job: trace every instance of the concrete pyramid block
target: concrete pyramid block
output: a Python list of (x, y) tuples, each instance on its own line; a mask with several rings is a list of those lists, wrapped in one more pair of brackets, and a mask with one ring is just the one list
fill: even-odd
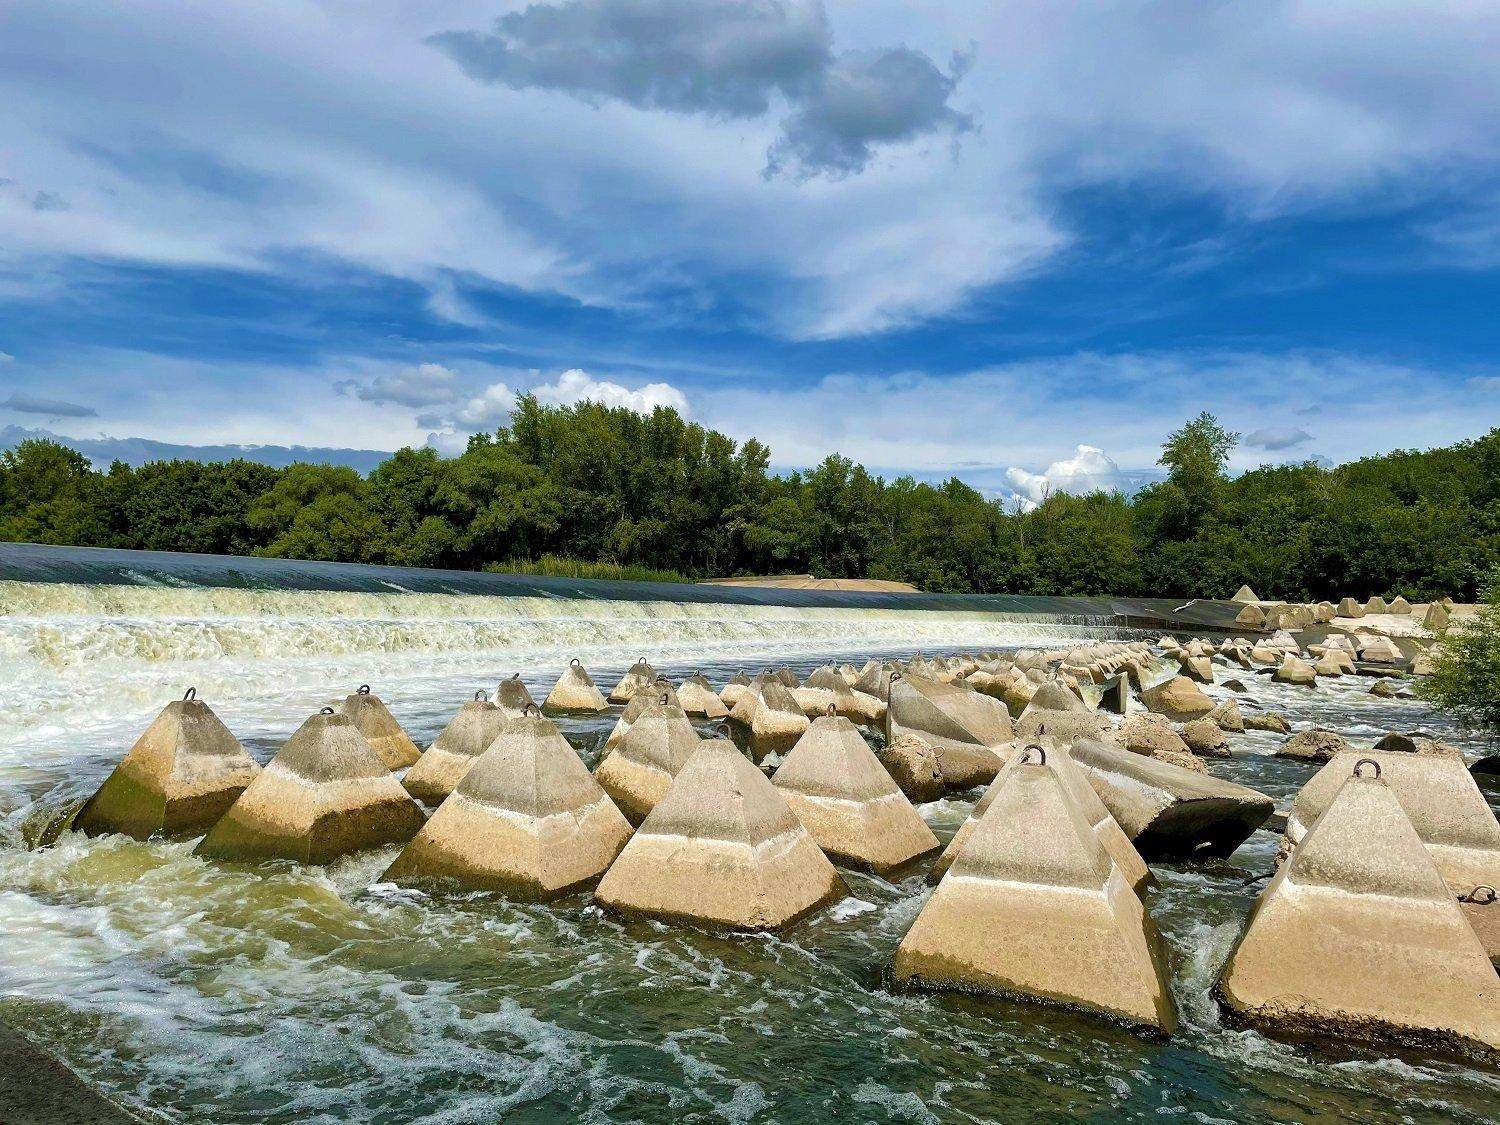
[(894, 971), (897, 982), (982, 992), (1082, 1008), (1169, 1033), (1177, 1024), (1161, 940), (1143, 906), (1069, 795), (1060, 775), (1046, 763), (1017, 761), (995, 792), (989, 807), (895, 952)]
[(1379, 595), (1373, 595), (1367, 601), (1364, 606), (1366, 614), (1386, 614), (1388, 611), (1388, 607), (1383, 597)]
[(1251, 588), (1247, 585), (1242, 585), (1230, 600), (1235, 602), (1244, 603), (1254, 603), (1260, 600)]
[(500, 891), (517, 898), (545, 902), (596, 881), (621, 852), (631, 834), (631, 827), (551, 720), (533, 714), (511, 720), (382, 877), (404, 885), (433, 879), (450, 880), (464, 887)]
[(344, 854), (408, 840), (423, 826), (424, 814), (359, 731), (349, 715), (326, 708), (303, 723), (199, 844), (194, 854), (217, 859), (287, 858), (310, 864), (324, 864)]
[(1423, 616), (1422, 623), (1424, 628), (1432, 632), (1440, 632), (1447, 629), (1450, 619), (1450, 615), (1446, 607), (1439, 602), (1429, 604)]
[[(1044, 747), (1047, 762), (1061, 778), (1070, 798), (1090, 825), (1100, 843), (1133, 889), (1139, 891), (1154, 881), (1146, 863), (1071, 756), (1071, 751), (1060, 745), (1052, 744)], [(928, 873), (926, 881), (935, 885), (946, 873), (993, 802), (994, 796), (1010, 771), (1020, 762), (1024, 752), (1013, 756), (976, 804)]]
[(718, 694), (721, 701), (730, 710), (740, 703), (748, 696), (757, 693), (759, 683), (753, 680), (741, 669), (734, 674)]
[(402, 786), (414, 797), (430, 804), (438, 804), (448, 796), (512, 718), (485, 698), (481, 691), (473, 701), (464, 704), (419, 760), (401, 779)]
[(1397, 595), (1389, 604), (1387, 608), (1387, 613), (1407, 615), (1412, 612), (1412, 605), (1403, 595)]
[(810, 674), (802, 687), (791, 692), (809, 719), (815, 719), (825, 714), (831, 705), (836, 713), (857, 722), (869, 722), (884, 709), (874, 697), (858, 695), (832, 666), (824, 666)]
[(408, 736), (382, 701), (372, 693), (369, 685), (362, 685), (356, 692), (345, 699), (342, 710), (351, 720), (358, 731), (390, 770), (402, 769), (415, 763), (421, 755), (421, 751)]
[(500, 681), (493, 696), (494, 704), (508, 717), (520, 717), (528, 713), (529, 709), (536, 709), (536, 704), (529, 690), (521, 680), (519, 673), (514, 673), (509, 677)]
[(1365, 617), (1365, 611), (1362, 605), (1350, 597), (1344, 597), (1339, 602), (1336, 609), (1336, 617), (1355, 619)]
[(649, 686), (656, 678), (656, 672), (645, 659), (641, 657), (624, 675), (608, 696), (608, 702), (616, 705), (628, 703), (638, 689)]
[(1148, 710), (1163, 715), (1175, 721), (1185, 721), (1206, 716), (1213, 710), (1213, 701), (1192, 681), (1180, 674), (1142, 690), (1140, 698)]
[(1273, 799), (1255, 790), (1208, 775), (1088, 739), (1074, 741), (1070, 753), (1135, 848), (1144, 857), (1226, 856), (1238, 848), (1275, 811)]
[(679, 704), (687, 714), (710, 720), (717, 720), (727, 716), (728, 709), (720, 698), (714, 691), (710, 682), (700, 673), (696, 673), (686, 679), (680, 687), (676, 689)]
[(1500, 1050), (1500, 978), (1393, 792), (1378, 776), (1372, 764), (1345, 778), (1327, 808), (1257, 901), (1246, 930), (1225, 964), (1216, 990), (1222, 1002), (1247, 1020), (1300, 1034), (1327, 1033), (1343, 1038), (1394, 1039), (1430, 1046)]
[(783, 754), (791, 749), (809, 726), (809, 720), (789, 689), (774, 677), (761, 683), (757, 696), (743, 700), (732, 709), (729, 716), (730, 726), (738, 741), (742, 743), (754, 762), (759, 763), (772, 753)]
[(1384, 785), (1401, 807), (1454, 896), (1469, 892), (1479, 885), (1500, 886), (1500, 824), (1461, 757), (1393, 751), (1344, 749), (1333, 754), (1325, 765), (1301, 789), (1292, 803), (1286, 829), (1287, 842), (1297, 848), (1327, 810), (1359, 760), (1372, 760), (1379, 767)]
[(137, 740), (97, 792), (79, 809), (72, 827), (90, 836), (118, 832), (143, 841), (151, 837), (188, 838), (208, 831), (259, 773), (260, 768), (207, 704), (197, 699), (195, 690), (190, 688), (183, 699), (169, 703)]
[(1238, 613), (1234, 619), (1236, 624), (1250, 628), (1258, 628), (1264, 626), (1267, 622), (1266, 614), (1255, 604), (1246, 604)]
[(916, 734), (936, 750), (946, 786), (957, 791), (990, 782), (1000, 769), (1015, 733), (1005, 704), (965, 686), (943, 683), (917, 675), (892, 676), (886, 719), (886, 739), (889, 744), (908, 732)]
[(842, 716), (828, 715), (815, 719), (770, 779), (827, 856), (837, 863), (884, 875), (938, 849), (940, 842), (877, 758), (851, 721)]
[(607, 710), (608, 702), (589, 675), (579, 659), (573, 657), (542, 704), (542, 711), (546, 714), (596, 714)]
[(847, 894), (847, 886), (779, 791), (727, 740), (704, 741), (600, 882), (595, 899), (605, 908), (621, 914), (691, 922), (718, 928), (758, 931), (779, 929)]
[(890, 669), (879, 661), (871, 659), (861, 669), (853, 687), (857, 690), (885, 701), (888, 697)]
[[(703, 742), (681, 708), (666, 701), (645, 706), (609, 754), (597, 766), (593, 776), (631, 823), (639, 825), (665, 794), (678, 774)], [(646, 699), (644, 693), (638, 693), (631, 706)]]
[(671, 684), (664, 678), (658, 678), (651, 686), (650, 691), (642, 689), (636, 691), (607, 737), (604, 747), (605, 753), (612, 752), (632, 726), (648, 709), (658, 706), (670, 707), (682, 710), (680, 699)]

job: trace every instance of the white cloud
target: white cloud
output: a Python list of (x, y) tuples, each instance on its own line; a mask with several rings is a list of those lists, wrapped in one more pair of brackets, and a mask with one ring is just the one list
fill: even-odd
[(411, 407), (431, 406), (451, 402), (456, 392), (456, 373), (441, 364), (433, 363), (422, 363), (377, 375), (365, 384), (353, 379), (345, 382), (340, 387), (363, 401), (379, 403), (388, 402)]
[(658, 406), (671, 408), (686, 417), (691, 413), (686, 396), (671, 384), (660, 382), (646, 384), (634, 390), (608, 380), (596, 380), (580, 369), (572, 369), (562, 373), (554, 383), (534, 387), (531, 391), (542, 404), (567, 405), (590, 401), (613, 407), (625, 407), (642, 414), (649, 414)]
[[(1500, 146), (1500, 86), (1493, 79), (1500, 6), (1460, 2), (1161, 5), (1039, 5), (1019, 0), (913, 5), (885, 0), (829, 0), (826, 17), (838, 54), (907, 48), (937, 60), (977, 43), (969, 69), (952, 93), (928, 80), (925, 121), (975, 121), (956, 154), (944, 133), (875, 148), (861, 174), (806, 182), (763, 178), (765, 154), (780, 134), (778, 92), (763, 116), (680, 114), (657, 97), (592, 105), (549, 90), (476, 84), (423, 37), (457, 27), (483, 27), (493, 4), (320, 4), (275, 0), (251, 6), (102, 5), (24, 0), (7, 7), (6, 50), (30, 64), (0, 71), (0, 142), (17, 182), (0, 187), (0, 261), (37, 269), (54, 255), (270, 271), (309, 270), (331, 260), (411, 280), (428, 290), (432, 311), (471, 325), (485, 319), (463, 293), (476, 284), (564, 295), (588, 304), (641, 309), (668, 278), (695, 296), (724, 293), (739, 277), (763, 280), (750, 312), (774, 330), (803, 339), (872, 333), (959, 311), (976, 292), (1032, 269), (1072, 241), (1059, 201), (1075, 186), (1147, 182), (1208, 195), (1251, 217), (1435, 191), (1461, 198), (1464, 185), (1492, 177)], [(909, 137), (905, 118), (871, 122), (861, 101), (846, 120), (828, 105), (807, 126), (854, 125), (851, 165), (867, 159), (856, 137)], [(1433, 223), (1434, 253), (1491, 254), (1491, 223)], [(223, 66), (223, 43), (235, 43), (236, 67)], [(78, 68), (78, 57), (108, 59), (109, 66)]]
[(506, 383), (495, 383), (485, 388), (478, 394), (469, 398), (453, 414), (452, 423), (457, 427), (474, 432), (497, 428), (508, 419), (515, 406), (516, 395)]
[(0, 363), (9, 363), (14, 361), (14, 356), (6, 352), (0, 351)]
[[(447, 456), (463, 452), (470, 434), (494, 430), (508, 422), (520, 392), (506, 382), (493, 382), (473, 394), (455, 395), (450, 403), (418, 414), (416, 420), (420, 426), (431, 428), (425, 443)], [(660, 382), (649, 383), (633, 389), (612, 381), (596, 379), (581, 369), (571, 369), (561, 373), (554, 381), (535, 384), (524, 390), (544, 405), (570, 405), (589, 401), (612, 407), (624, 407), (646, 415), (658, 406), (670, 407), (687, 417), (690, 413), (687, 397), (671, 384)]]
[(1005, 478), (1026, 508), (1036, 507), (1051, 494), (1065, 492), (1081, 496), (1095, 492), (1129, 491), (1128, 484), (1117, 463), (1098, 447), (1079, 444), (1075, 449), (1073, 457), (1052, 462), (1043, 473), (1033, 473), (1017, 466), (1006, 469)]

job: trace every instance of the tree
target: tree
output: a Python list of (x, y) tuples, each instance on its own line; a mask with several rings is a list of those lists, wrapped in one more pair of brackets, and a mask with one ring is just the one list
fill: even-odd
[(1169, 469), (1165, 490), (1169, 525), (1180, 531), (1191, 532), (1213, 511), (1222, 482), (1229, 453), (1237, 443), (1239, 436), (1224, 429), (1213, 415), (1204, 412), (1168, 436), (1158, 463)]
[(246, 515), (247, 524), (265, 537), (267, 544), (254, 553), (274, 557), (367, 563), (384, 562), (387, 557), (386, 528), (372, 507), (369, 486), (352, 468), (298, 462), (284, 469), (276, 483), (252, 504)]
[(101, 475), (93, 471), (87, 458), (74, 450), (50, 440), (26, 440), (0, 456), (0, 540), (93, 546), (109, 545), (111, 521), (110, 494)]
[(1483, 590), (1483, 604), (1472, 618), (1455, 620), (1443, 635), (1435, 651), (1434, 673), (1418, 682), (1418, 691), (1425, 698), (1455, 713), (1465, 727), (1479, 732), (1492, 741), (1500, 740), (1500, 566), (1489, 572)]

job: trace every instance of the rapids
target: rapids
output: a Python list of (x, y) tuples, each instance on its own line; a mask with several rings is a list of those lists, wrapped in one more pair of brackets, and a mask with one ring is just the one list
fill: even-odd
[[(1183, 1030), (1170, 1042), (1139, 1038), (1103, 1020), (1000, 1000), (891, 992), (885, 966), (927, 893), (920, 871), (897, 882), (849, 873), (852, 897), (780, 937), (733, 938), (604, 917), (583, 894), (546, 906), (517, 905), (489, 895), (430, 896), (375, 882), (394, 851), (351, 857), (324, 869), (203, 863), (185, 845), (63, 835), (51, 848), (28, 850), (27, 839), (93, 790), (162, 704), (193, 684), (258, 759), (265, 762), (307, 713), (368, 681), (423, 746), (472, 693), (517, 670), (539, 700), (570, 656), (579, 656), (605, 689), (642, 654), (675, 679), (700, 669), (719, 684), (736, 670), (787, 662), (801, 675), (828, 659), (1063, 642), (1119, 634), (1098, 624), (1052, 624), (950, 613), (389, 593), (346, 593), (0, 582), (0, 1017), (50, 1046), (103, 1090), (156, 1121), (233, 1122), (869, 1121), (1260, 1120), (1488, 1121), (1500, 1102), (1500, 1076), (1426, 1056), (1290, 1045), (1224, 1026), (1207, 992), (1273, 860), (1277, 838), (1259, 832), (1228, 861), (1152, 865), (1161, 882), (1147, 903), (1174, 949)], [(1369, 697), (1367, 680), (1331, 681), (1310, 692), (1244, 674), (1253, 698), (1303, 725), (1329, 726), (1358, 741), (1419, 727), (1463, 744), (1450, 724), (1415, 701)], [(1270, 758), (1276, 735), (1231, 735), (1237, 757), (1208, 767), (1287, 801), (1314, 768)], [(614, 715), (560, 722), (590, 765)], [(944, 841), (962, 822), (977, 793), (921, 807)]]

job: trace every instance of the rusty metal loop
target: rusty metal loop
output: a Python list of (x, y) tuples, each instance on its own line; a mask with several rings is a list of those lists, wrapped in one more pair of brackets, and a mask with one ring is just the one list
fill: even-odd
[(523, 717), (534, 714), (540, 716), (541, 712), (539, 707), (533, 702), (528, 702), (522, 706), (522, 713)]
[(837, 714), (837, 708), (835, 704), (830, 703), (826, 706), (825, 713), (827, 716), (832, 717)]
[(670, 694), (667, 692), (663, 692), (659, 698), (659, 705), (664, 706), (669, 704), (670, 700)]
[(1381, 779), (1382, 771), (1380, 764), (1373, 759), (1367, 758), (1362, 758), (1355, 763), (1353, 774), (1354, 777), (1362, 777), (1366, 776), (1361, 772), (1362, 767), (1369, 766), (1374, 770), (1373, 778), (1377, 780)]
[(489, 693), (484, 689), (480, 689), (475, 692), (474, 697), (475, 701), (488, 701), (489, 697)]
[(1494, 887), (1484, 884), (1479, 884), (1468, 894), (1459, 896), (1459, 901), (1480, 905), (1492, 905), (1500, 898), (1500, 894)]
[(1023, 748), (1020, 761), (1024, 764), (1028, 762), (1028, 757), (1033, 750), (1037, 753), (1037, 764), (1046, 765), (1046, 748), (1037, 743), (1031, 743)]
[(890, 682), (894, 682), (903, 678), (903, 673), (899, 670), (893, 670), (890, 674)]
[(196, 699), (196, 687), (189, 687), (185, 692), (183, 698), (184, 701), (190, 701)]
[(332, 715), (336, 713), (331, 706), (326, 706), (320, 709), (320, 714), (327, 715)]
[(371, 688), (369, 684), (362, 684), (357, 690), (356, 694), (361, 695), (367, 695), (371, 694)]
[(581, 667), (581, 659), (575, 657), (570, 660), (570, 667)]
[(510, 678), (513, 681), (519, 681), (519, 672), (514, 672)]

